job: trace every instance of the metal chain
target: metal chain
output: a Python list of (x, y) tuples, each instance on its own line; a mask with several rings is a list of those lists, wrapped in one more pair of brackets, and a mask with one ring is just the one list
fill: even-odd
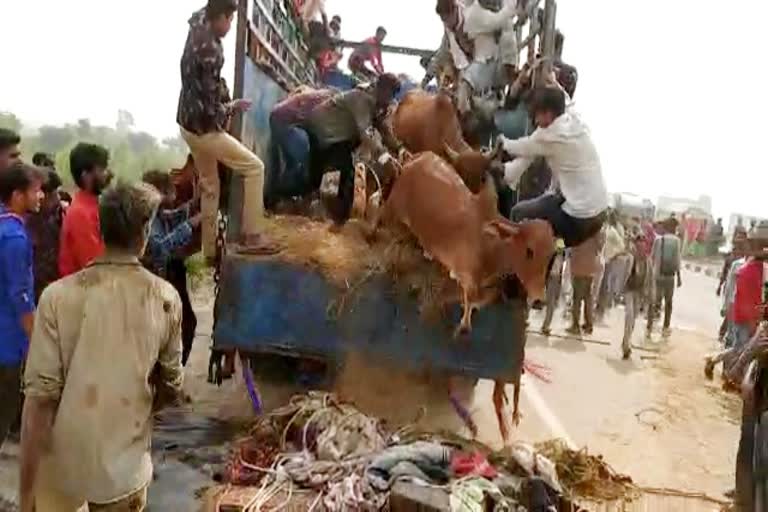
[(221, 269), (223, 260), (226, 253), (226, 233), (228, 225), (228, 216), (221, 211), (218, 216), (218, 221), (216, 241), (216, 258), (213, 277), (215, 286), (215, 296), (218, 296), (220, 287)]

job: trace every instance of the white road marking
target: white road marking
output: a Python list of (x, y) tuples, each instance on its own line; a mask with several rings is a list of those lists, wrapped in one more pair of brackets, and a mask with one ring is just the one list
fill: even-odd
[(524, 375), (521, 380), (522, 386), (522, 393), (526, 399), (533, 407), (538, 415), (550, 431), (553, 437), (562, 439), (570, 449), (576, 450), (577, 446), (567, 432), (563, 425), (554, 413), (548, 406), (531, 378)]

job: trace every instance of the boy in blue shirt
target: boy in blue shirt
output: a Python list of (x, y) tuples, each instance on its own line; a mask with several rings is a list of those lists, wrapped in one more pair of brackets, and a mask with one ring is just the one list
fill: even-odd
[(0, 430), (0, 447), (4, 443), (10, 428), (17, 418), (21, 404), (21, 382), (22, 368), (28, 348), (33, 325), (33, 317), (35, 308), (32, 245), (25, 227), (26, 214), (38, 212), (43, 195), (41, 190), (42, 175), (36, 168), (17, 162), (0, 174), (0, 334)]

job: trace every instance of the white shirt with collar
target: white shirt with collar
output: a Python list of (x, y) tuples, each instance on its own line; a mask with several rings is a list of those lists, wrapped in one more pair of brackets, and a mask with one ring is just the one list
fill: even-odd
[(502, 137), (504, 150), (508, 153), (519, 157), (505, 165), (505, 180), (510, 187), (515, 189), (521, 177), (536, 157), (544, 157), (552, 171), (553, 177), (559, 184), (559, 188), (565, 199), (562, 209), (571, 217), (586, 219), (594, 217), (608, 208), (608, 195), (602, 172), (599, 156), (592, 140), (590, 130), (573, 108), (573, 102), (566, 95), (567, 103), (566, 112), (560, 116), (547, 128), (537, 128), (532, 135), (515, 140), (507, 140)]
[(517, 10), (517, 0), (505, 0), (505, 4), (499, 12), (494, 12), (481, 6), (479, 0), (475, 0), (472, 4), (466, 7), (464, 13), (465, 18), (464, 25), (464, 31), (474, 42), (474, 61), (484, 63), (498, 58), (499, 50), (497, 39), (497, 32), (504, 30), (512, 23)]

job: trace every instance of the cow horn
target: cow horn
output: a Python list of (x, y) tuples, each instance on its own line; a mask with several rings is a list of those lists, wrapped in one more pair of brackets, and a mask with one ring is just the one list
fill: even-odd
[(451, 148), (449, 144), (445, 143), (444, 144), (444, 148), (445, 154), (451, 163), (455, 163), (458, 159), (459, 157), (459, 153), (458, 153)]

